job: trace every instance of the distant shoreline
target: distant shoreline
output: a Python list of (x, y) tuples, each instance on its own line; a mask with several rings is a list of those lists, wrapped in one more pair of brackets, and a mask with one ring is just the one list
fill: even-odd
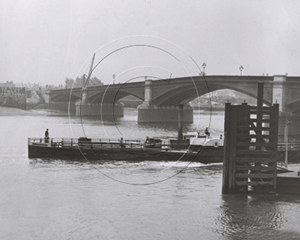
[(25, 110), (17, 108), (13, 108), (0, 106), (0, 116), (36, 116), (40, 115), (44, 116), (49, 115), (63, 115), (63, 113), (59, 113), (55, 111), (41, 110), (37, 110), (33, 109)]

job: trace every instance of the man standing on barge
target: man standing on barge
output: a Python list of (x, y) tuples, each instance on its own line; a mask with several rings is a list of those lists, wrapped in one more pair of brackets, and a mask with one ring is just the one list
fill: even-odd
[(208, 137), (210, 137), (210, 133), (208, 127), (206, 127), (205, 131), (205, 135)]
[(45, 143), (49, 143), (49, 134), (48, 127), (45, 132)]

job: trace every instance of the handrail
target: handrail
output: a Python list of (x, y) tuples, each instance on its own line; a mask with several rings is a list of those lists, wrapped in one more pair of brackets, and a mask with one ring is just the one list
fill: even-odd
[[(117, 147), (118, 149), (121, 145), (121, 141), (116, 139), (87, 139), (86, 141), (72, 138), (28, 138), (28, 145), (39, 145), (55, 147), (71, 147), (69, 148), (81, 146), (84, 147), (90, 146), (93, 147), (99, 147), (97, 146), (103, 147), (103, 145), (108, 146), (113, 149), (115, 144), (119, 147)], [(126, 147), (131, 147), (129, 148), (138, 147), (142, 147), (143, 143), (139, 140), (123, 140), (122, 144)]]
[[(120, 139), (96, 138), (88, 138), (88, 141), (86, 141), (82, 140), (82, 142), (114, 142), (120, 142)], [(70, 141), (79, 142), (81, 141), (77, 138), (50, 138), (50, 140), (57, 141), (69, 140)], [(140, 143), (143, 141), (139, 140), (135, 140), (136, 139), (132, 140), (123, 140), (123, 142), (131, 143), (135, 142), (136, 143)], [(43, 140), (45, 138), (28, 138), (28, 140), (37, 141)]]

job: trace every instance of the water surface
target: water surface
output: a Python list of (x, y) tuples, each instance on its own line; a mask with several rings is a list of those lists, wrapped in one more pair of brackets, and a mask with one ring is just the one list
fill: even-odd
[[(182, 239), (300, 239), (300, 197), (289, 195), (266, 196), (222, 195), (222, 164), (204, 165), (199, 163), (165, 162), (142, 162), (138, 163), (108, 162), (103, 164), (77, 163), (57, 160), (48, 162), (40, 159), (31, 160), (27, 159), (27, 137), (42, 137), (46, 128), (50, 130), (50, 137), (79, 137), (85, 134), (89, 137), (110, 137), (119, 138), (120, 136), (143, 139), (147, 136), (167, 135), (176, 136), (177, 126), (168, 124), (136, 124), (136, 111), (126, 111), (124, 119), (117, 119), (116, 123), (94, 119), (69, 118), (65, 116), (27, 116), (1, 116), (0, 161), (0, 239), (140, 239), (161, 239), (165, 240)], [(201, 119), (198, 128), (197, 123), (184, 126), (186, 131), (201, 129), (210, 124), (212, 134), (218, 136), (223, 131), (223, 115), (214, 115), (211, 120), (209, 115), (197, 115), (194, 119)]]

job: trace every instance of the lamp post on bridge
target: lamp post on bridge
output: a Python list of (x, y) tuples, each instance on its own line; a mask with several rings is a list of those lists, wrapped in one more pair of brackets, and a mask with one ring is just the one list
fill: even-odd
[(115, 84), (115, 74), (113, 74), (113, 84)]
[(244, 68), (242, 65), (239, 67), (240, 73), (241, 76), (242, 74), (242, 72)]
[(203, 75), (205, 75), (205, 70), (206, 64), (205, 61), (202, 65), (203, 69)]

